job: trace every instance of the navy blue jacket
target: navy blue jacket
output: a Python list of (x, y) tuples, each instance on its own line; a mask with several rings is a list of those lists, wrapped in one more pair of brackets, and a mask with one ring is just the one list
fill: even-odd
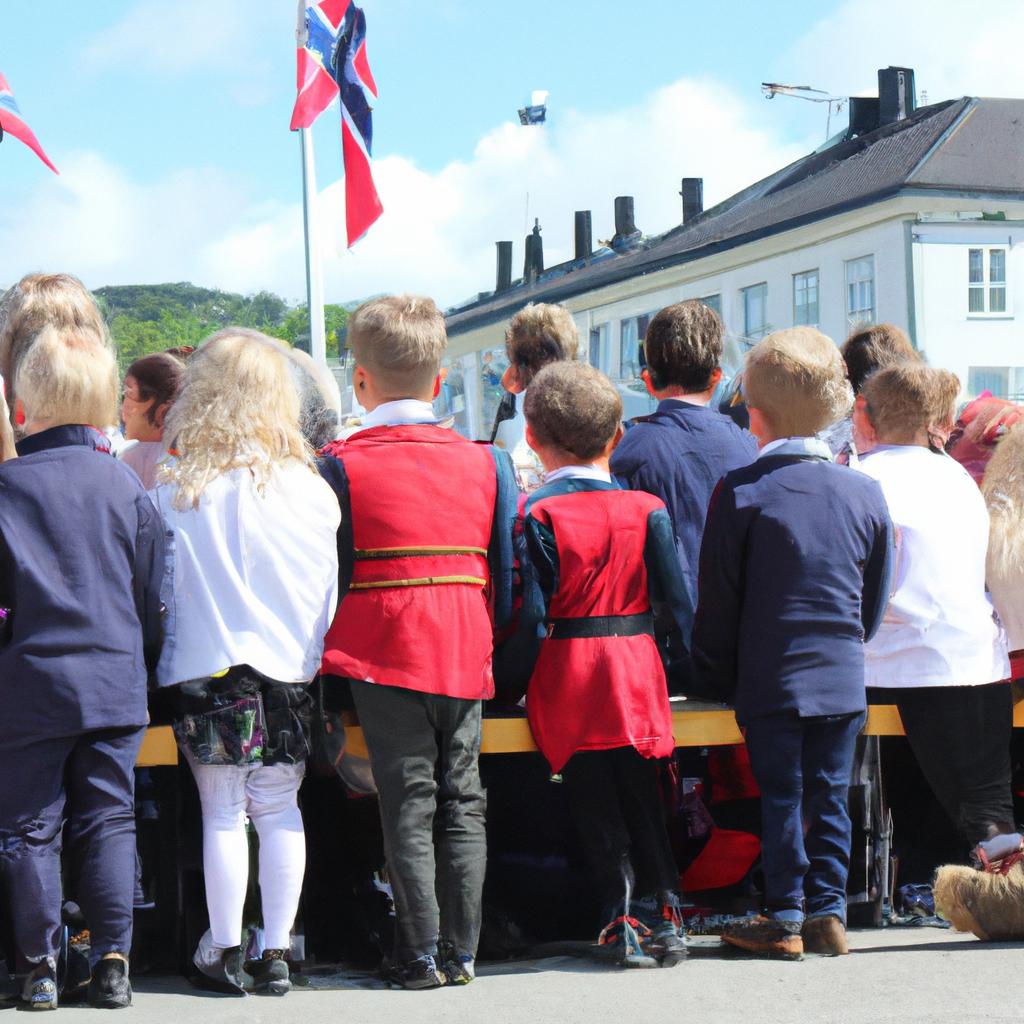
[[(710, 408), (674, 400), (662, 400), (654, 414), (637, 419), (627, 431), (611, 457), (611, 470), (624, 486), (656, 495), (665, 503), (674, 531), (676, 550), (692, 606), (696, 605), (699, 552), (708, 506), (715, 487), (727, 472), (749, 464), (757, 457), (757, 444), (752, 435), (738, 427), (732, 420)], [(688, 643), (691, 621), (684, 626), (684, 641)]]
[(790, 711), (804, 717), (850, 713), (865, 709), (863, 644), (878, 629), (889, 598), (893, 553), (893, 529), (880, 486), (865, 475), (814, 456), (769, 455), (724, 477), (710, 508), (700, 558), (699, 596), (692, 646), (694, 669), (702, 689), (734, 704), (738, 722)]
[(164, 537), (159, 515), (134, 472), (109, 454), (106, 437), (89, 426), (60, 426), (27, 437), (17, 444), (19, 458), (0, 464), (0, 606), (12, 609), (12, 628), (6, 641), (0, 639), (0, 733), (7, 737), (70, 736), (97, 729), (146, 725), (147, 669), (144, 644), (154, 664), (159, 645), (160, 613), (159, 591), (164, 565)]

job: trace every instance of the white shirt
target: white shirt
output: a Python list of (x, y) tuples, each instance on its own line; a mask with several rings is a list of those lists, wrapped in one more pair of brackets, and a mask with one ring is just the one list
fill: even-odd
[(279, 682), (307, 682), (317, 672), (322, 658), (323, 643), (337, 604), (338, 570), (336, 534), (341, 517), (337, 498), (328, 484), (306, 466), (294, 460), (276, 466), (262, 494), (248, 469), (235, 469), (217, 478), (206, 488), (197, 510), (177, 511), (172, 504), (175, 487), (160, 483), (152, 495), (165, 520), (168, 543), (168, 573), (163, 598), (168, 610), (166, 634), (157, 673), (161, 687), (208, 676), (243, 663)]
[(133, 440), (127, 443), (117, 454), (118, 459), (131, 467), (139, 477), (145, 489), (150, 492), (156, 485), (156, 475), (160, 465), (165, 459), (167, 454), (162, 441), (154, 441), (148, 442)]
[(919, 446), (882, 446), (861, 457), (857, 469), (880, 482), (898, 536), (892, 596), (879, 632), (865, 647), (867, 686), (902, 687), (987, 684), (1010, 677), (1004, 636), (997, 625), (985, 593), (985, 571), (989, 524), (984, 498), (967, 472), (954, 460)]
[(578, 478), (602, 481), (608, 483), (612, 482), (610, 474), (594, 464), (576, 465), (564, 466), (545, 475), (545, 484), (549, 484), (565, 478)]
[(780, 438), (768, 443), (761, 448), (757, 457), (761, 458), (771, 454), (788, 455), (811, 455), (832, 461), (832, 454), (827, 444), (817, 437), (797, 436), (799, 437)]
[(381, 404), (361, 417), (361, 429), (389, 425), (436, 424), (438, 420), (431, 403), (410, 399), (402, 399)]
[(519, 489), (529, 495), (545, 482), (543, 467), (537, 455), (527, 444), (525, 435), (526, 421), (523, 412), (526, 390), (515, 395), (516, 411), (514, 418), (499, 423), (495, 441), (495, 445), (508, 451), (512, 461)]

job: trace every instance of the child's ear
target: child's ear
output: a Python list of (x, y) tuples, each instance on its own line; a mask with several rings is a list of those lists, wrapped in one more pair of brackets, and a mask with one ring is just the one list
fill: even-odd
[(435, 379), (432, 395), (433, 400), (439, 397), (443, 376), (440, 372)]
[(719, 384), (722, 378), (723, 372), (721, 367), (717, 367), (712, 373), (710, 377), (708, 390), (713, 391)]
[(608, 456), (613, 452), (623, 438), (625, 430), (624, 425), (620, 422), (613, 437), (610, 442), (607, 452)]
[(644, 368), (641, 372), (641, 378), (643, 381), (647, 390), (651, 397), (656, 397), (655, 389), (653, 387), (648, 369)]
[(26, 416), (23, 404), (20, 398), (15, 398), (14, 405), (14, 413), (15, 423), (19, 426), (24, 426), (26, 420)]

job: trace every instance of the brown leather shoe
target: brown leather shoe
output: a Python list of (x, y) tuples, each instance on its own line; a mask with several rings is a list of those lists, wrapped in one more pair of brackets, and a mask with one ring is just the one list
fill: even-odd
[(722, 933), (722, 940), (739, 948), (775, 959), (794, 960), (802, 960), (804, 948), (799, 925), (794, 922), (786, 922), (759, 916), (749, 920), (726, 926)]
[(845, 928), (841, 920), (834, 914), (805, 918), (802, 931), (804, 947), (807, 952), (827, 956), (845, 955), (849, 953)]

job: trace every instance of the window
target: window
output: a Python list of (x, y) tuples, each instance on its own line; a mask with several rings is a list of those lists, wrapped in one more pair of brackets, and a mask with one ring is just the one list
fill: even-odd
[(591, 328), (589, 339), (589, 364), (607, 374), (609, 357), (608, 345), (609, 325), (605, 323)]
[(640, 359), (640, 345), (644, 338), (651, 318), (651, 314), (645, 314), (640, 316), (623, 319), (620, 326), (620, 356), (619, 375), (622, 380), (627, 382), (638, 379), (643, 366)]
[(744, 316), (744, 335), (750, 339), (759, 339), (769, 333), (769, 326), (767, 322), (767, 283), (763, 283), (742, 289)]
[(702, 297), (698, 300), (703, 303), (711, 309), (720, 317), (722, 316), (722, 307), (721, 294), (714, 294)]
[(1006, 274), (1007, 252), (1006, 247), (989, 247), (985, 248), (969, 248), (968, 253), (968, 315), (1007, 314), (1007, 281)]
[(857, 325), (874, 324), (875, 317), (874, 257), (870, 255), (846, 262), (847, 315), (848, 329), (852, 331)]
[(968, 370), (968, 380), (967, 391), (970, 397), (976, 397), (986, 391), (995, 397), (1019, 403), (1024, 395), (1024, 367), (971, 366)]
[(806, 325), (817, 327), (819, 322), (818, 269), (793, 274), (793, 322), (795, 326)]

